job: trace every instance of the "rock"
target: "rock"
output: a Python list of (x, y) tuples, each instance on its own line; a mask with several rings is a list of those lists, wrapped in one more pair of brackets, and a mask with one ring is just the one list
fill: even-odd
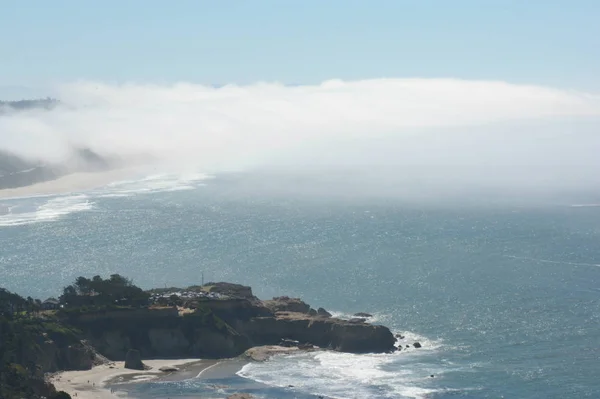
[(176, 367), (172, 366), (164, 366), (159, 368), (159, 371), (164, 372), (176, 372), (180, 370)]
[(262, 301), (263, 305), (269, 309), (274, 313), (281, 312), (293, 312), (309, 314), (311, 307), (299, 298), (292, 298), (285, 296), (280, 297), (275, 297), (271, 300)]
[(314, 345), (313, 345), (309, 343), (303, 343), (298, 345), (298, 349), (302, 350), (306, 350), (315, 349)]
[(410, 348), (410, 345), (406, 345), (406, 348)]
[(305, 314), (289, 312), (278, 312), (275, 317), (258, 317), (254, 318), (244, 325), (239, 332), (249, 337), (250, 341), (257, 345), (271, 345), (281, 342), (282, 337), (298, 341), (302, 343), (308, 343), (321, 348), (327, 348), (341, 352), (356, 353), (387, 353), (395, 350), (396, 339), (387, 327), (362, 323), (352, 323), (348, 321), (335, 318), (315, 318)]
[(308, 314), (311, 316), (317, 316), (318, 314), (316, 310), (312, 308), (310, 308)]
[(288, 339), (284, 339), (280, 342), (279, 346), (291, 348), (289, 347), (299, 347), (299, 341)]
[(141, 359), (141, 355), (139, 351), (134, 349), (129, 349), (127, 353), (126, 352), (125, 364), (125, 368), (137, 370), (143, 370), (145, 369), (145, 365), (143, 364)]
[(366, 319), (364, 318), (353, 318), (349, 320), (348, 321), (348, 322), (354, 324), (358, 324), (365, 323)]
[(420, 343), (419, 342), (415, 342), (414, 344), (413, 342), (413, 346), (416, 348), (420, 348), (422, 347)]
[(373, 316), (373, 315), (368, 313), (360, 312), (354, 314), (355, 317), (368, 318), (374, 317)]
[(217, 293), (231, 298), (235, 298), (251, 300), (259, 300), (252, 293), (251, 287), (238, 284), (229, 283), (225, 282), (219, 282), (217, 283), (207, 283), (204, 287), (207, 291), (213, 293)]
[(254, 396), (251, 395), (246, 393), (237, 393), (227, 397), (227, 399), (254, 399)]
[(330, 313), (323, 308), (321, 306), (317, 311), (317, 315), (323, 317), (332, 317), (331, 313)]
[(268, 360), (271, 356), (281, 354), (288, 354), (293, 353), (299, 350), (297, 347), (286, 347), (274, 345), (268, 345), (264, 346), (254, 347), (247, 350), (244, 354), (244, 356), (254, 361), (261, 362)]
[(396, 334), (395, 337), (399, 339), (403, 339), (406, 337), (401, 334)]
[[(278, 345), (289, 347), (307, 344), (301, 347), (311, 350), (311, 346), (352, 353), (387, 353), (396, 350), (397, 340), (387, 327), (367, 324), (365, 318), (355, 318), (351, 321), (330, 317), (314, 317), (308, 304), (297, 298), (279, 297), (266, 301), (228, 297), (203, 301), (197, 311), (183, 313), (174, 308), (153, 308), (117, 309), (104, 312), (88, 312), (68, 316), (68, 322), (77, 327), (96, 349), (102, 354), (113, 360), (126, 360), (128, 347), (138, 349), (141, 358), (230, 358), (239, 356), (249, 349), (257, 346)], [(242, 287), (220, 284), (206, 285), (229, 295), (250, 295), (250, 291)], [(92, 368), (91, 353), (72, 349), (72, 358), (81, 359), (81, 368)], [(48, 350), (48, 363), (55, 359), (64, 359), (57, 352)], [(53, 367), (46, 367), (43, 371), (52, 371), (65, 368), (60, 364)]]

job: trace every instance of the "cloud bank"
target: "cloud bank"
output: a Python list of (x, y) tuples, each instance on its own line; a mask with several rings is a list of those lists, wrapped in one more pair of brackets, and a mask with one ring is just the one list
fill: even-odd
[(495, 173), (498, 181), (513, 182), (540, 178), (518, 170), (541, 170), (545, 180), (575, 179), (580, 186), (597, 182), (586, 171), (600, 168), (596, 154), (600, 148), (600, 95), (502, 82), (447, 79), (374, 79), (358, 81), (331, 80), (312, 86), (290, 86), (262, 83), (246, 86), (211, 87), (184, 83), (172, 85), (129, 84), (117, 85), (94, 82), (78, 82), (57, 87), (57, 95), (65, 105), (50, 112), (20, 112), (0, 117), (0, 148), (37, 158), (56, 160), (64, 156), (71, 145), (88, 146), (97, 151), (121, 155), (150, 154), (166, 161), (176, 161), (210, 171), (263, 167), (296, 169), (344, 166), (349, 167), (390, 166), (409, 174), (427, 173), (429, 177), (444, 180), (449, 167), (460, 169), (475, 182), (490, 181)]

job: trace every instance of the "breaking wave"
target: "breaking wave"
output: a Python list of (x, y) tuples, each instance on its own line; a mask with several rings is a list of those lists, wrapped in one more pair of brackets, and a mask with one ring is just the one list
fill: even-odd
[(171, 192), (194, 189), (204, 185), (204, 181), (213, 177), (199, 172), (188, 174), (160, 174), (112, 183), (100, 188), (62, 195), (39, 195), (11, 198), (0, 203), (0, 227), (6, 227), (26, 225), (35, 223), (55, 221), (69, 214), (78, 212), (87, 211), (100, 206), (97, 200), (107, 198), (118, 198), (164, 192)]
[(7, 213), (0, 214), (0, 227), (18, 226), (36, 223), (54, 221), (66, 215), (76, 212), (88, 211), (94, 207), (94, 203), (87, 195), (81, 194), (49, 198), (47, 197), (36, 197), (10, 201), (7, 206)]
[(422, 336), (407, 331), (402, 333), (403, 337), (402, 343), (412, 343), (419, 340), (424, 346), (420, 349), (407, 349), (391, 354), (367, 354), (359, 355), (327, 351), (293, 355), (275, 356), (268, 362), (247, 364), (238, 372), (239, 376), (271, 386), (287, 388), (303, 394), (318, 395), (330, 398), (356, 399), (361, 398), (425, 398), (455, 390), (440, 386), (439, 382), (445, 373), (458, 370), (456, 365), (440, 362), (438, 355), (443, 346), (441, 341), (430, 340)]
[(190, 173), (188, 174), (157, 174), (148, 176), (138, 179), (126, 180), (112, 183), (101, 189), (96, 191), (97, 196), (103, 198), (112, 198), (127, 197), (142, 194), (191, 190), (204, 185), (204, 181), (212, 178), (212, 176), (201, 173)]

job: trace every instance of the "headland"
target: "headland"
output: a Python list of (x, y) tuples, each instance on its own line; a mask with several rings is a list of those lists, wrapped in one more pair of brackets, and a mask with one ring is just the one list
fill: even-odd
[[(352, 353), (389, 353), (400, 350), (395, 346), (397, 339), (387, 327), (368, 323), (368, 313), (348, 320), (333, 317), (323, 308), (315, 309), (300, 299), (283, 296), (263, 301), (253, 295), (251, 287), (228, 283), (212, 283), (184, 288), (167, 288), (144, 291), (122, 276), (113, 275), (106, 279), (96, 276), (90, 279), (81, 276), (72, 285), (65, 287), (60, 297), (42, 302), (23, 298), (4, 290), (0, 296), (0, 316), (4, 327), (1, 331), (6, 347), (2, 352), (2, 368), (14, 374), (23, 384), (13, 387), (8, 386), (2, 394), (8, 399), (18, 398), (25, 394), (32, 398), (96, 397), (113, 397), (112, 388), (106, 390), (106, 384), (122, 375), (134, 375), (134, 381), (177, 372), (180, 365), (194, 363), (196, 368), (211, 367), (215, 360), (236, 358), (242, 361), (267, 361), (270, 356), (301, 351), (329, 350)], [(10, 348), (21, 345), (27, 347), (16, 356), (11, 355)]]

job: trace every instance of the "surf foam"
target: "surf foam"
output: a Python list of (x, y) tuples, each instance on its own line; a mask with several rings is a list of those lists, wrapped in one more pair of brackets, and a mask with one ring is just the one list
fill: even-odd
[[(361, 355), (333, 352), (318, 352), (293, 355), (275, 356), (270, 361), (262, 363), (251, 363), (245, 366), (238, 372), (239, 376), (268, 385), (291, 389), (307, 394), (346, 399), (403, 397), (408, 398), (424, 398), (433, 393), (446, 391), (434, 385), (444, 373), (452, 369), (452, 365), (440, 363), (435, 352), (441, 347), (440, 343), (410, 332), (404, 332), (405, 339), (418, 340), (423, 344), (423, 348), (410, 351), (403, 351), (392, 354), (367, 354)], [(432, 374), (436, 375), (437, 379), (429, 377)], [(431, 342), (432, 346), (427, 345)]]
[(190, 173), (186, 174), (157, 174), (143, 177), (139, 179), (127, 180), (112, 183), (95, 192), (98, 197), (105, 198), (115, 198), (126, 197), (143, 194), (191, 190), (204, 185), (204, 181), (212, 178), (212, 176), (201, 173)]
[[(53, 198), (46, 200), (45, 198), (42, 203), (25, 203), (21, 204), (17, 203), (10, 206), (7, 213), (0, 215), (0, 227), (6, 227), (26, 225), (36, 223), (54, 221), (62, 217), (72, 213), (86, 211), (93, 208), (94, 202), (90, 201), (87, 195), (79, 194)], [(38, 201), (43, 198), (31, 198), (27, 201)], [(24, 209), (24, 211), (19, 210)]]

